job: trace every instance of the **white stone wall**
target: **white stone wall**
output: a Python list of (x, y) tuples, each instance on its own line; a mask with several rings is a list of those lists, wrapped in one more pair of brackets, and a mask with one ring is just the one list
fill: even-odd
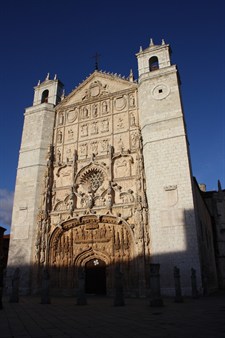
[(25, 293), (29, 292), (30, 284), (30, 269), (33, 262), (33, 257), (35, 245), (35, 240), (37, 228), (37, 216), (42, 194), (44, 175), (46, 168), (47, 154), (49, 145), (52, 141), (53, 129), (55, 114), (54, 106), (51, 104), (42, 104), (41, 106), (28, 108), (25, 113), (25, 119), (18, 166), (16, 183), (14, 201), (10, 242), (10, 247), (8, 261), (8, 270), (7, 272), (9, 279), (15, 268), (19, 267), (21, 270), (21, 283), (22, 287), (21, 291)]
[[(152, 263), (160, 263), (162, 293), (170, 294), (174, 292), (173, 267), (177, 266), (180, 270), (183, 293), (190, 294), (191, 290), (191, 268), (196, 269), (199, 288), (201, 288), (201, 279), (199, 255), (191, 176), (185, 127), (183, 116), (176, 66), (166, 66), (151, 72), (146, 68), (144, 73), (139, 71), (139, 88), (138, 92), (140, 121), (143, 141), (143, 150), (146, 180), (147, 196), (149, 210), (150, 224), (151, 258)], [(162, 46), (159, 53), (151, 48), (138, 55), (139, 67), (146, 63), (154, 53), (161, 60), (166, 59), (168, 55), (168, 46)]]

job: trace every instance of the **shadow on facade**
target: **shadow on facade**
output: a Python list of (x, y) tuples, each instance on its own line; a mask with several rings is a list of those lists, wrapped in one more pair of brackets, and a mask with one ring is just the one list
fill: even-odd
[(116, 268), (122, 273), (122, 280), (124, 295), (128, 297), (147, 297), (150, 293), (150, 264), (160, 264), (161, 293), (167, 295), (174, 295), (174, 266), (178, 267), (180, 271), (182, 294), (191, 295), (191, 269), (196, 269), (198, 291), (207, 293), (217, 288), (217, 280), (215, 263), (213, 239), (207, 217), (204, 221), (197, 219), (197, 234), (193, 222), (194, 215), (192, 210), (183, 212), (183, 219), (179, 218), (180, 224), (174, 224), (172, 211), (169, 220), (158, 231), (157, 237), (154, 232), (149, 234), (149, 243), (143, 227), (142, 235), (137, 236), (135, 229), (127, 228), (128, 222), (118, 222), (118, 218), (111, 216), (116, 222), (110, 222), (108, 218), (99, 219), (99, 216), (83, 219), (83, 223), (78, 224), (72, 218), (64, 223), (53, 232), (49, 238), (46, 253), (46, 262), (40, 263), (41, 254), (39, 251), (39, 263), (32, 266), (8, 266), (7, 277), (5, 283), (5, 291), (10, 294), (15, 277), (14, 272), (18, 267), (20, 273), (16, 275), (17, 281), (19, 277), (20, 290), (22, 294), (39, 294), (43, 284), (43, 268), (47, 269), (49, 274), (49, 284), (52, 295), (74, 296), (78, 293), (80, 276), (82, 273), (84, 280), (84, 288), (86, 293), (92, 295), (102, 295), (113, 296), (115, 290)]

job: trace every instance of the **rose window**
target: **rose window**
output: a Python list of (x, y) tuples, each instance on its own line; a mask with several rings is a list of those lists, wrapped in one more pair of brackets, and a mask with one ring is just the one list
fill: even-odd
[(96, 168), (92, 168), (83, 174), (80, 179), (80, 184), (82, 184), (85, 189), (89, 191), (96, 192), (97, 190), (102, 184), (104, 180), (104, 176), (102, 172), (98, 169)]

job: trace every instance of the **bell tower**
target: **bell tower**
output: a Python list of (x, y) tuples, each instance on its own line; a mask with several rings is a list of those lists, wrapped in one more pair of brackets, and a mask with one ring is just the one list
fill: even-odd
[(11, 275), (16, 268), (20, 269), (22, 292), (25, 294), (29, 293), (31, 285), (31, 280), (32, 256), (34, 253), (36, 233), (36, 225), (38, 221), (38, 212), (41, 201), (41, 193), (43, 186), (49, 147), (52, 142), (54, 122), (55, 118), (55, 107), (60, 101), (63, 91), (63, 85), (56, 77), (51, 81), (48, 74), (45, 80), (34, 88), (34, 98), (33, 105), (25, 110), (23, 131), (17, 172), (11, 230), (7, 274)]
[(151, 263), (161, 263), (161, 289), (168, 294), (174, 289), (173, 270), (176, 265), (180, 269), (182, 276), (182, 288), (184, 293), (190, 294), (191, 286), (190, 278), (191, 268), (196, 270), (199, 284), (201, 284), (200, 264), (198, 248), (197, 233), (192, 186), (192, 176), (190, 163), (187, 137), (180, 93), (180, 82), (177, 67), (171, 64), (170, 53), (170, 46), (163, 41), (161, 45), (154, 45), (151, 38), (149, 47), (136, 53), (138, 63), (139, 87), (138, 92), (140, 120), (143, 143), (143, 151), (146, 181), (146, 190), (149, 211), (151, 242)]

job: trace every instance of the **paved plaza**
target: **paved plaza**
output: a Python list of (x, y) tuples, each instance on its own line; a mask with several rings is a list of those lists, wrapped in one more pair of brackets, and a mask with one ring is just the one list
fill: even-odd
[(88, 304), (81, 306), (76, 305), (76, 299), (72, 298), (53, 298), (50, 304), (40, 304), (40, 299), (36, 297), (21, 297), (19, 303), (9, 303), (7, 298), (3, 299), (3, 308), (0, 312), (0, 338), (37, 337), (96, 337), (100, 338), (121, 337), (127, 338), (156, 337), (187, 338), (185, 337), (198, 338), (225, 338), (225, 293), (218, 293), (213, 295), (202, 297), (198, 299), (185, 298), (183, 304), (174, 303), (173, 299), (164, 299), (164, 306), (156, 308), (150, 307), (147, 299), (126, 299), (124, 307), (117, 307), (113, 306), (113, 299), (105, 297), (88, 297)]

